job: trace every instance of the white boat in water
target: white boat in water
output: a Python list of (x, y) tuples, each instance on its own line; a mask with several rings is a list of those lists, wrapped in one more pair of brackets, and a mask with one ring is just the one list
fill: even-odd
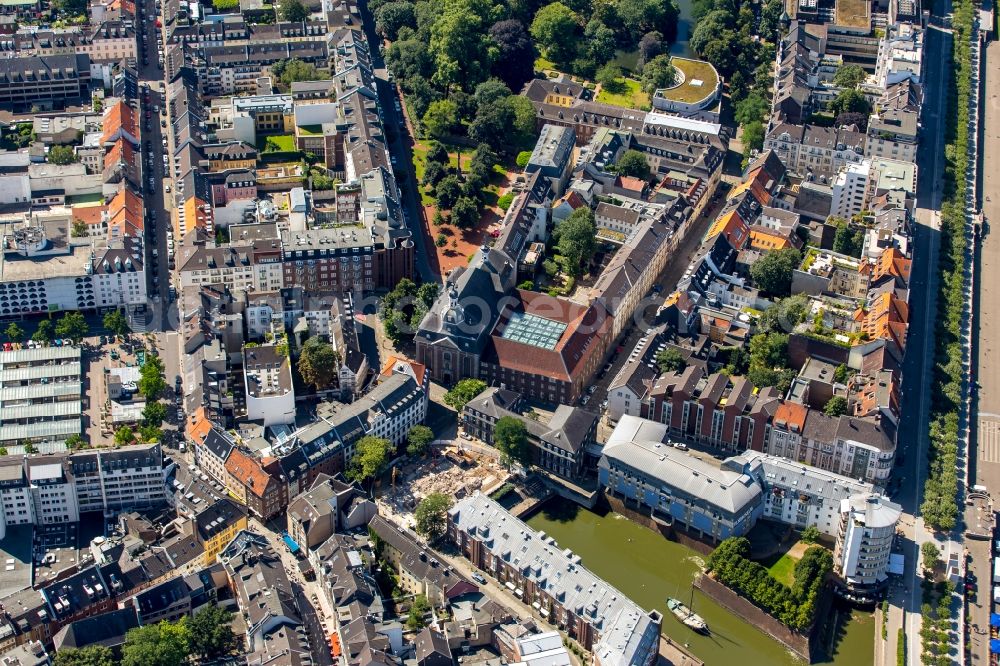
[(680, 600), (673, 598), (668, 598), (666, 603), (669, 611), (679, 620), (688, 627), (695, 631), (703, 633), (708, 633), (709, 629), (707, 623)]

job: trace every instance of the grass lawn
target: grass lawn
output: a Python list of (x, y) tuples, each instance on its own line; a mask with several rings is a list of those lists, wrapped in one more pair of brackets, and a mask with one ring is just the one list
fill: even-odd
[[(421, 184), (426, 167), (427, 160), (428, 146), (423, 143), (415, 143), (412, 148), (413, 160), (413, 168), (421, 199), (421, 205), (426, 206), (434, 205), (435, 201), (434, 197), (426, 192), (425, 186)], [(458, 147), (445, 144), (445, 148), (449, 151), (449, 165), (455, 168), (458, 164)], [(471, 149), (467, 148), (463, 148), (464, 152), (464, 156), (463, 165), (471, 156)]]
[(794, 569), (806, 550), (811, 544), (802, 541), (798, 541), (793, 544), (785, 551), (779, 555), (777, 553), (760, 561), (763, 566), (767, 567), (769, 572), (774, 578), (783, 583), (790, 586), (794, 583)]
[(296, 151), (295, 141), (293, 135), (274, 135), (266, 137), (263, 152), (292, 152)]
[(769, 571), (772, 576), (779, 581), (789, 586), (794, 583), (794, 568), (798, 561), (786, 552), (769, 567)]
[(612, 93), (603, 89), (597, 96), (596, 102), (604, 103), (625, 108), (634, 108), (644, 110), (650, 109), (650, 99), (648, 95), (642, 91), (639, 82), (632, 79), (623, 78), (618, 80), (623, 82), (625, 90), (621, 93)]
[(536, 71), (556, 70), (557, 68), (555, 64), (542, 56), (540, 56), (535, 60), (534, 67)]

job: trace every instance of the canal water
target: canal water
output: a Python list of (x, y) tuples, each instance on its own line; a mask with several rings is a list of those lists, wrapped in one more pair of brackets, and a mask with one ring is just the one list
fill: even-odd
[[(690, 58), (697, 58), (696, 54), (691, 50), (689, 45), (691, 34), (694, 28), (694, 24), (692, 16), (692, 0), (676, 0), (679, 9), (676, 38), (669, 50), (669, 55)], [(634, 49), (630, 51), (618, 51), (613, 63), (630, 71), (635, 78), (639, 77), (640, 73), (637, 69), (638, 49)]]
[[(709, 666), (737, 664), (741, 666), (763, 666), (800, 665), (804, 662), (781, 645), (695, 590), (693, 600), (694, 610), (704, 618), (711, 628), (711, 636), (699, 635), (684, 627), (665, 607), (666, 597), (680, 597), (686, 604), (691, 601), (692, 583), (703, 568), (704, 560), (698, 553), (613, 513), (601, 515), (580, 508), (570, 502), (558, 499), (547, 504), (543, 510), (527, 521), (530, 526), (553, 537), (562, 548), (568, 548), (581, 556), (583, 565), (616, 587), (645, 609), (656, 608), (664, 614), (663, 632), (677, 642), (689, 644), (689, 649)], [(838, 628), (834, 655), (824, 663), (849, 666), (871, 663), (874, 647), (874, 623), (871, 614), (856, 612)]]
[(692, 0), (676, 0), (679, 10), (678, 14), (677, 37), (670, 49), (670, 54), (675, 56), (688, 57), (696, 57), (689, 45), (691, 34), (694, 28), (694, 24), (692, 16)]

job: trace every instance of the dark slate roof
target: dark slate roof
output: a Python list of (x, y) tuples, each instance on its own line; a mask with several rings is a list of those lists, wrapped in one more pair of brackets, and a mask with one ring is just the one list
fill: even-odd
[(422, 662), (435, 655), (440, 655), (448, 659), (452, 659), (452, 654), (447, 640), (443, 634), (434, 630), (430, 627), (425, 627), (417, 636), (414, 641), (415, 647), (415, 656), (418, 662)]
[(207, 541), (228, 529), (246, 515), (244, 508), (227, 498), (221, 498), (209, 506), (197, 513), (194, 519), (195, 527), (202, 541)]
[[(486, 347), (498, 313), (497, 306), (500, 298), (513, 288), (515, 276), (514, 260), (499, 250), (485, 248), (476, 253), (468, 269), (456, 268), (445, 288), (422, 321), (417, 335), (434, 344), (446, 341), (461, 351), (480, 355)], [(470, 301), (475, 301), (476, 307), (464, 307)]]
[(54, 638), (54, 643), (57, 651), (69, 648), (82, 648), (93, 645), (100, 645), (108, 647), (115, 647), (124, 643), (126, 633), (130, 630), (139, 626), (138, 618), (134, 608), (132, 606), (76, 621), (62, 628)]
[(234, 444), (228, 434), (216, 428), (212, 428), (204, 440), (203, 446), (221, 461), (225, 462), (233, 448)]

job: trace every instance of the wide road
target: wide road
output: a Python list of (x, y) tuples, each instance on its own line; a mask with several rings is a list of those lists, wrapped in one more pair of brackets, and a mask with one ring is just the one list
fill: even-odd
[[(152, 215), (147, 214), (146, 227), (148, 252), (146, 259), (149, 301), (147, 329), (154, 331), (175, 329), (168, 316), (170, 275), (167, 264), (167, 244), (166, 233), (170, 226), (170, 216), (165, 207), (165, 167), (162, 157), (167, 154), (162, 142), (168, 131), (160, 127), (166, 117), (166, 95), (160, 92), (164, 71), (158, 66), (157, 37), (161, 32), (156, 26), (157, 13), (154, 0), (137, 0), (137, 28), (140, 32), (140, 50), (139, 67), (140, 89), (139, 94), (142, 143), (144, 206)], [(154, 248), (158, 256), (151, 256)]]
[[(981, 115), (982, 129), (981, 133), (982, 169), (980, 176), (982, 191), (981, 203), (986, 222), (976, 259), (976, 291), (974, 295), (973, 366), (976, 370), (973, 378), (979, 385), (973, 405), (974, 451), (969, 455), (976, 484), (988, 488), (993, 498), (1000, 496), (1000, 347), (1000, 291), (991, 283), (1000, 268), (1000, 237), (996, 237), (989, 231), (993, 220), (1000, 220), (1000, 96), (1000, 44), (993, 42), (982, 51), (985, 61)], [(976, 599), (970, 610), (970, 621), (984, 632), (988, 632), (992, 575), (990, 542), (968, 540), (971, 559), (970, 568), (978, 580)], [(990, 662), (988, 633), (974, 631), (970, 642), (972, 666), (987, 666)]]
[(893, 473), (902, 483), (894, 498), (914, 520), (905, 517), (903, 528), (907, 537), (904, 580), (908, 587), (902, 599), (893, 599), (905, 605), (909, 662), (920, 664), (920, 589), (916, 569), (919, 559), (919, 544), (929, 538), (919, 514), (919, 506), (927, 470), (929, 412), (932, 402), (929, 378), (932, 372), (940, 239), (940, 213), (944, 159), (944, 139), (947, 109), (946, 105), (949, 70), (945, 65), (950, 61), (951, 33), (935, 26), (940, 24), (938, 17), (945, 15), (951, 10), (947, 0), (939, 5), (925, 36), (925, 102), (921, 118), (921, 141), (918, 151), (918, 180), (916, 222), (914, 230), (910, 290), (910, 318), (903, 369), (904, 376), (902, 410), (898, 435), (898, 461), (902, 463)]

